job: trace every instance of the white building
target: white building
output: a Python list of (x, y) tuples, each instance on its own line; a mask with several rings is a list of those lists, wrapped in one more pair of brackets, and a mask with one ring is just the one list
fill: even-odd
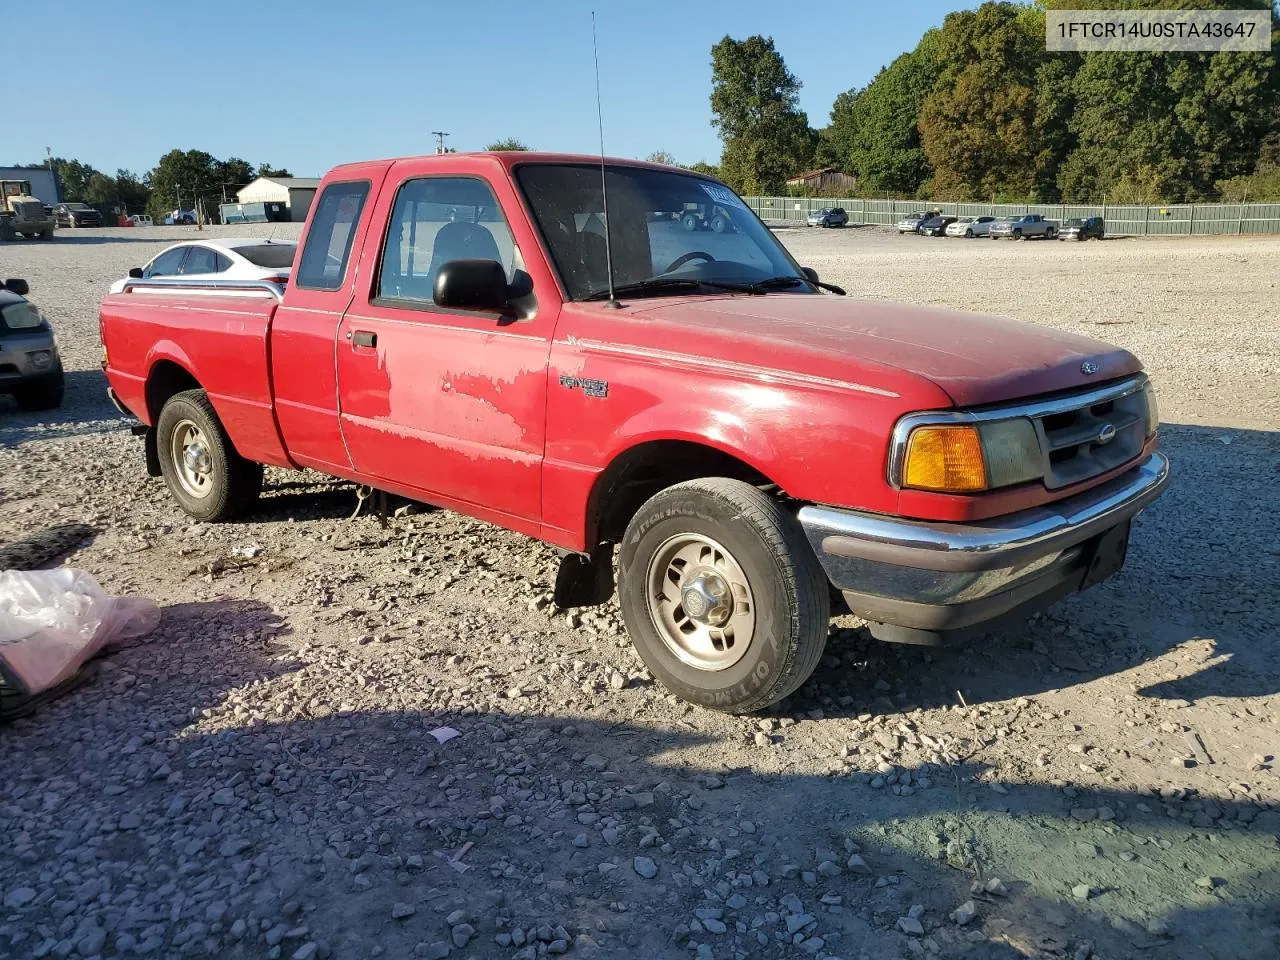
[(319, 184), (321, 180), (314, 178), (259, 177), (238, 191), (237, 198), (239, 203), (282, 202), (287, 204), (290, 212), (290, 220), (297, 222), (304, 221)]

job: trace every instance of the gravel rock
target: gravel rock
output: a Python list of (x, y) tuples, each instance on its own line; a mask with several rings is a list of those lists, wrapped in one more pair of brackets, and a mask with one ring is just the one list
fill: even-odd
[(651, 858), (643, 856), (636, 856), (633, 860), (633, 866), (634, 872), (643, 878), (648, 879), (652, 879), (657, 875), (658, 869), (656, 864)]

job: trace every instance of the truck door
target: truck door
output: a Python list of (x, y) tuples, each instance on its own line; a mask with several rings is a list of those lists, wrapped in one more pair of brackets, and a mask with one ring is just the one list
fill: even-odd
[(307, 228), (283, 304), (276, 310), (271, 329), (272, 383), (278, 423), (290, 455), (300, 464), (343, 475), (350, 473), (352, 465), (338, 426), (337, 381), (334, 361), (335, 341), (343, 312), (352, 299), (353, 276), (357, 271), (356, 253), (362, 248), (376, 192), (387, 167), (370, 167), (367, 177), (357, 175), (327, 184), (312, 206)]
[[(372, 284), (361, 284), (341, 324), (336, 348), (341, 430), (358, 472), (388, 486), (529, 532), (534, 531), (541, 515), (541, 468), (544, 451), (547, 365), (556, 309), (543, 309), (524, 319), (437, 307), (432, 298), (435, 279), (442, 264), (455, 259), (489, 259), (501, 262), (510, 283), (529, 284), (517, 239), (490, 182), (483, 175), (441, 174), (439, 161), (407, 160), (393, 166), (372, 221), (385, 226), (381, 242), (371, 235), (365, 248)], [(509, 182), (496, 183), (509, 205), (516, 204)], [(527, 246), (533, 247), (525, 221), (516, 224)]]

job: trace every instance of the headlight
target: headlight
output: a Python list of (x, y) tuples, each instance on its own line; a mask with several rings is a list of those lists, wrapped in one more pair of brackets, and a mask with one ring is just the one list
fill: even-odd
[(941, 492), (975, 492), (1040, 479), (1044, 474), (1043, 460), (1035, 427), (1028, 418), (1016, 418), (976, 424), (925, 425), (913, 429), (908, 438), (902, 466), (901, 482), (904, 487)]
[(1143, 390), (1145, 399), (1146, 417), (1146, 429), (1145, 435), (1148, 440), (1157, 433), (1159, 421), (1159, 416), (1157, 400), (1153, 387), (1148, 380)]

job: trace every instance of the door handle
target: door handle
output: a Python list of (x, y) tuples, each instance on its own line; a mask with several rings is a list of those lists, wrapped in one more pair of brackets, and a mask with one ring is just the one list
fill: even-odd
[(357, 330), (348, 335), (352, 338), (354, 346), (365, 347), (376, 347), (377, 341), (377, 332)]

